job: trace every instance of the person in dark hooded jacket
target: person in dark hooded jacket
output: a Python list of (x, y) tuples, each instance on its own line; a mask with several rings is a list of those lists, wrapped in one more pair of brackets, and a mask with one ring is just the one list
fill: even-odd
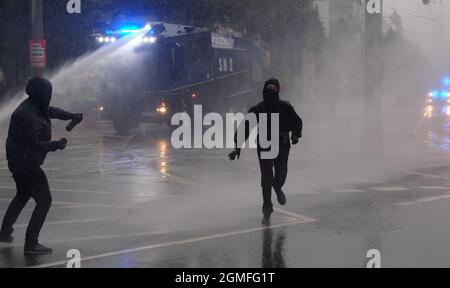
[[(292, 140), (292, 145), (296, 145), (302, 137), (303, 122), (290, 103), (280, 100), (280, 82), (276, 79), (272, 78), (265, 83), (263, 93), (263, 101), (250, 109), (249, 114), (255, 114), (258, 121), (260, 114), (267, 114), (269, 119), (268, 124), (270, 127), (270, 116), (273, 114), (279, 114), (279, 144), (280, 144), (278, 157), (274, 159), (263, 159), (260, 152), (270, 150), (260, 147), (258, 140), (258, 155), (261, 173), (261, 183), (263, 198), (263, 213), (264, 217), (263, 221), (264, 225), (268, 223), (273, 212), (272, 195), (272, 187), (276, 193), (278, 202), (284, 206), (286, 203), (286, 196), (282, 189), (286, 181), (288, 170), (288, 161)], [(241, 146), (237, 142), (237, 131), (235, 137), (236, 150), (229, 154), (229, 159), (233, 161), (240, 158)], [(245, 123), (245, 140), (247, 140), (253, 127), (249, 127), (248, 123)], [(267, 131), (271, 131), (269, 126)]]
[(50, 254), (53, 250), (39, 244), (38, 240), (40, 232), (52, 203), (52, 199), (47, 179), (45, 174), (41, 167), (48, 153), (66, 149), (67, 141), (64, 137), (58, 141), (52, 141), (51, 118), (66, 121), (71, 120), (77, 123), (82, 121), (83, 115), (70, 113), (50, 106), (52, 91), (52, 85), (49, 80), (39, 77), (34, 77), (27, 83), (26, 92), (29, 97), (21, 103), (12, 115), (6, 143), (6, 151), (9, 168), (17, 185), (17, 193), (6, 212), (0, 232), (0, 242), (13, 242), (13, 226), (16, 222), (21, 212), (31, 197), (37, 203), (26, 232), (25, 254)]

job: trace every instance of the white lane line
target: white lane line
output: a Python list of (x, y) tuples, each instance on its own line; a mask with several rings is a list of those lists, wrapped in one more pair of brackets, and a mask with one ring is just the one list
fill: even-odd
[[(78, 205), (81, 203), (74, 203), (64, 202), (56, 201), (52, 201), (52, 204), (57, 205)], [(0, 202), (11, 202), (12, 200), (12, 198), (0, 198)], [(84, 205), (90, 205), (88, 204), (81, 204)]]
[[(153, 236), (167, 234), (171, 231), (156, 231), (152, 232), (129, 233), (125, 234), (117, 234), (105, 235), (91, 236), (76, 238), (64, 239), (49, 241), (42, 240), (46, 243), (51, 244), (68, 243), (88, 241), (96, 240), (113, 239), (117, 239), (148, 236)], [(22, 244), (14, 244), (10, 245), (6, 244), (7, 245), (1, 245), (0, 247), (3, 248), (10, 248), (21, 247), (24, 245)]]
[[(129, 209), (133, 207), (127, 206), (112, 205), (104, 204), (100, 204), (82, 203), (68, 202), (56, 201), (52, 201), (52, 204), (56, 205), (75, 206), (94, 207), (110, 208), (125, 209)], [(0, 198), (0, 202), (11, 202), (12, 200), (12, 198)]]
[(335, 189), (329, 190), (330, 192), (337, 193), (361, 193), (365, 192), (365, 191), (361, 189), (347, 188), (339, 188)]
[(294, 191), (289, 192), (290, 195), (301, 196), (308, 196), (321, 194), (322, 192), (315, 191), (311, 190), (304, 190), (297, 192), (292, 192)]
[[(97, 194), (106, 195), (121, 196), (126, 197), (135, 196), (143, 198), (152, 198), (152, 196), (147, 195), (140, 193), (139, 194), (133, 193), (130, 194), (113, 192), (85, 190), (71, 189), (51, 188), (52, 191), (61, 192), (75, 193), (84, 194)], [(0, 189), (7, 190), (11, 190), (15, 191), (17, 187), (7, 186), (0, 186)]]
[[(71, 224), (85, 223), (96, 222), (100, 222), (105, 221), (123, 219), (127, 217), (110, 217), (108, 218), (93, 218), (89, 219), (71, 220), (55, 221), (51, 221), (45, 222), (44, 226), (45, 225), (52, 225)], [(28, 226), (28, 222), (27, 224), (18, 224), (14, 226), (18, 228), (23, 228)]]
[(295, 218), (295, 220), (305, 221), (303, 222), (306, 223), (317, 221), (315, 220), (317, 219), (312, 218), (299, 214), (279, 208), (274, 208), (274, 211), (291, 217)]
[(410, 206), (422, 203), (426, 203), (438, 201), (442, 200), (446, 200), (450, 199), (450, 195), (441, 195), (439, 196), (429, 197), (416, 200), (412, 201), (404, 202), (398, 204), (398, 206)]
[(49, 178), (48, 180), (49, 182), (53, 182), (58, 183), (56, 182), (63, 183), (80, 183), (84, 184), (93, 183), (98, 183), (98, 181), (79, 180), (71, 179), (55, 179)]
[(413, 188), (416, 188), (414, 189), (425, 190), (450, 190), (450, 187), (436, 186), (418, 186)]
[(410, 191), (411, 189), (403, 187), (372, 187), (371, 190), (383, 192), (395, 192)]
[[(96, 222), (100, 222), (105, 221), (123, 219), (127, 217), (110, 217), (108, 218), (93, 218), (89, 219), (71, 220), (55, 221), (51, 221), (45, 222), (44, 226), (45, 225), (52, 225), (71, 224), (85, 223)], [(23, 228), (28, 226), (28, 222), (27, 224), (18, 224), (14, 226), (18, 228)]]
[[(89, 206), (71, 205), (64, 206), (64, 205), (62, 206), (52, 206), (50, 210), (52, 211), (54, 210), (65, 209), (69, 209), (86, 208), (92, 208)], [(28, 209), (23, 209), (22, 212), (30, 212), (34, 211), (34, 208), (26, 208)], [(0, 210), (0, 214), (2, 214), (6, 213), (6, 210)]]
[(181, 177), (173, 175), (162, 170), (161, 169), (160, 173), (169, 178), (173, 179), (173, 180), (181, 182), (181, 184), (191, 185), (195, 183), (191, 181), (186, 179), (185, 177)]
[[(169, 242), (163, 243), (123, 250), (100, 254), (82, 258), (81, 261), (83, 262), (127, 254), (139, 252), (152, 250), (160, 248), (170, 247), (206, 241), (235, 236), (243, 235), (266, 230), (298, 225), (308, 223), (303, 220), (299, 220), (294, 222), (281, 224), (255, 228), (226, 233), (221, 234), (217, 234), (208, 236), (195, 238), (173, 242)], [(48, 268), (52, 267), (65, 265), (67, 263), (67, 259), (62, 261), (27, 267), (30, 268)]]
[(427, 177), (431, 178), (447, 180), (450, 181), (450, 178), (437, 175), (422, 173), (411, 171), (406, 171), (405, 173), (412, 175)]
[[(85, 180), (65, 179), (48, 179), (50, 183), (63, 183), (82, 184), (89, 184), (98, 185), (99, 181), (93, 180)], [(111, 183), (117, 183), (122, 185), (125, 184), (136, 184), (136, 182), (134, 181), (119, 180), (109, 179), (111, 180), (107, 180)], [(148, 177), (149, 179), (153, 179), (155, 178), (151, 178), (150, 175), (144, 175), (144, 177)], [(139, 186), (145, 185), (148, 185), (148, 183), (143, 183)]]

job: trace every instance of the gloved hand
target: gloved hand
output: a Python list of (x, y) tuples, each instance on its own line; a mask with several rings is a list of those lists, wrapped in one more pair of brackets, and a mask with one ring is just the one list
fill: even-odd
[(58, 145), (58, 149), (60, 150), (64, 150), (66, 148), (68, 141), (66, 138), (61, 138), (60, 140), (56, 142)]
[(239, 159), (240, 159), (240, 154), (241, 150), (240, 149), (236, 149), (228, 155), (228, 157), (230, 161), (234, 161), (236, 158)]
[(58, 150), (64, 150), (66, 147), (68, 142), (66, 138), (63, 138), (58, 141), (52, 141), (50, 144), (49, 151), (54, 152)]
[(79, 123), (83, 120), (83, 114), (81, 113), (77, 113), (79, 114), (73, 114), (73, 116), (72, 120), (74, 120)]
[(70, 132), (75, 128), (75, 126), (82, 122), (83, 118), (83, 114), (79, 113), (81, 114), (74, 114), (72, 115), (72, 119), (71, 121), (66, 128), (67, 131)]
[(299, 137), (298, 137), (294, 135), (291, 137), (292, 143), (292, 145), (295, 145), (299, 143)]

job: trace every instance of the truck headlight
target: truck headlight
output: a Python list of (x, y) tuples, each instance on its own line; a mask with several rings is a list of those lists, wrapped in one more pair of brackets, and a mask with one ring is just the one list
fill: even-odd
[(148, 43), (153, 44), (157, 41), (157, 38), (155, 37), (143, 37), (142, 40), (144, 43)]
[(165, 104), (166, 103), (162, 103), (160, 107), (157, 108), (157, 112), (164, 115), (165, 114), (166, 114), (168, 110)]

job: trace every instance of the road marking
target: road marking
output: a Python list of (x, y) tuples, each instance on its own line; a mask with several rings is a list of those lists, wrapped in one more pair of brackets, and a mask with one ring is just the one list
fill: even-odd
[(370, 189), (373, 190), (383, 192), (395, 192), (410, 191), (410, 189), (409, 188), (399, 187), (374, 187)]
[(169, 178), (171, 178), (177, 181), (181, 182), (181, 184), (189, 185), (193, 185), (194, 184), (193, 182), (189, 180), (185, 177), (176, 176), (166, 172), (167, 171), (160, 170), (160, 173)]
[[(52, 206), (50, 210), (53, 211), (53, 210), (66, 209), (86, 208), (91, 208), (88, 206), (72, 205), (69, 205), (65, 206)], [(23, 209), (22, 212), (30, 212), (34, 211), (34, 208), (29, 208), (31, 209)], [(6, 210), (0, 210), (0, 214), (2, 214), (6, 213)]]
[(450, 190), (450, 187), (434, 186), (417, 186), (419, 187), (414, 187), (414, 188), (422, 190)]
[(293, 192), (288, 193), (293, 196), (293, 195), (298, 196), (313, 196), (321, 194), (321, 192), (315, 191), (310, 190), (310, 191)]
[[(97, 207), (110, 208), (125, 209), (129, 209), (133, 207), (128, 206), (111, 205), (105, 204), (100, 204), (82, 203), (68, 202), (56, 201), (52, 201), (52, 204), (56, 205), (75, 206), (83, 206), (87, 208), (90, 207)], [(12, 200), (13, 199), (5, 198), (0, 198), (0, 202), (11, 202)]]
[(274, 208), (274, 211), (291, 217), (296, 218), (296, 220), (305, 221), (305, 223), (308, 222), (313, 222), (317, 220), (306, 216), (289, 211), (288, 211), (284, 209), (278, 208)]
[[(242, 235), (262, 231), (279, 228), (292, 226), (309, 223), (310, 221), (300, 220), (294, 222), (267, 226), (263, 226), (256, 228), (249, 229), (226, 233), (213, 235), (202, 237), (194, 238), (173, 242), (169, 242), (134, 248), (99, 254), (82, 258), (81, 260), (82, 262), (94, 260), (116, 256), (133, 253), (152, 250), (160, 248), (170, 247), (188, 244), (229, 237)], [(67, 263), (67, 259), (62, 261), (27, 267), (30, 268), (47, 268), (64, 265)]]
[(405, 202), (397, 204), (400, 206), (410, 206), (422, 203), (426, 203), (438, 201), (442, 200), (446, 200), (450, 199), (450, 195), (440, 195), (442, 196), (437, 196), (424, 198), (412, 201)]
[(328, 191), (335, 193), (361, 193), (365, 192), (364, 190), (360, 189), (344, 188), (340, 188), (336, 189), (333, 189)]
[[(59, 205), (71, 205), (76, 203), (61, 202), (59, 201), (52, 201), (52, 204)], [(12, 198), (0, 198), (0, 202), (11, 202), (12, 200)]]
[(450, 181), (450, 178), (437, 175), (422, 173), (410, 171), (406, 171), (407, 174), (409, 174), (413, 175), (426, 177), (438, 179), (441, 179)]
[[(93, 218), (89, 219), (71, 220), (55, 221), (51, 221), (45, 222), (44, 226), (45, 225), (52, 225), (71, 224), (85, 223), (96, 222), (100, 222), (105, 221), (123, 219), (127, 217), (110, 217), (108, 218)], [(14, 226), (18, 228), (23, 228), (28, 226), (28, 222), (27, 224), (18, 224)]]
[[(153, 232), (130, 233), (124, 234), (101, 235), (96, 236), (92, 236), (82, 237), (78, 238), (64, 239), (49, 241), (45, 241), (45, 243), (52, 244), (64, 243), (79, 242), (97, 240), (112, 239), (129, 238), (133, 237), (152, 236), (166, 234), (170, 232), (168, 231), (155, 231)], [(22, 244), (6, 244), (0, 246), (2, 248), (10, 248), (21, 247), (24, 245)]]
[(49, 178), (48, 180), (51, 184), (51, 182), (60, 183), (78, 183), (87, 184), (98, 183), (98, 181), (90, 181), (84, 180), (66, 179), (55, 179)]
[[(90, 184), (97, 184), (100, 182), (97, 180), (85, 180), (67, 179), (58, 179), (50, 178), (48, 179), (50, 183), (71, 183)], [(113, 179), (109, 180), (110, 183), (121, 183), (119, 184), (128, 183), (132, 183), (130, 182), (120, 181), (116, 181)]]
[[(125, 197), (136, 196), (142, 198), (152, 198), (152, 196), (146, 195), (141, 193), (137, 194), (129, 194), (113, 192), (103, 191), (83, 190), (73, 189), (69, 189), (51, 188), (52, 191), (61, 192), (75, 193), (86, 194), (97, 194), (106, 195), (121, 196)], [(17, 189), (16, 187), (8, 186), (0, 186), (0, 189), (7, 190), (11, 190), (15, 191)]]

